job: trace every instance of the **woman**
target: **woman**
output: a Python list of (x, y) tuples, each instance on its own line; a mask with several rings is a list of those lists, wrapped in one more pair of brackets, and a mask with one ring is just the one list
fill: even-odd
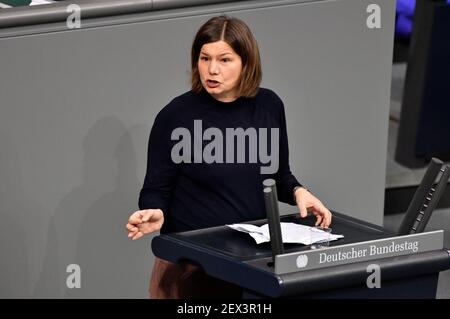
[[(290, 171), (285, 113), (283, 103), (273, 91), (259, 87), (262, 76), (258, 46), (248, 26), (240, 19), (224, 16), (210, 18), (199, 30), (194, 40), (191, 53), (192, 80), (192, 90), (177, 97), (159, 112), (153, 125), (149, 139), (147, 172), (139, 200), (139, 210), (131, 215), (127, 225), (128, 237), (135, 240), (146, 234), (159, 230), (163, 233), (177, 232), (265, 218), (265, 212), (262, 181), (268, 178), (276, 179), (278, 199), (283, 202), (298, 206), (301, 216), (306, 218), (308, 210), (317, 216), (316, 225), (327, 227), (331, 224), (331, 213), (319, 200), (300, 184)], [(235, 286), (207, 276), (199, 267), (191, 264), (175, 264), (156, 258), (149, 291), (152, 298), (227, 297), (239, 296), (240, 290)], [(242, 148), (248, 137), (249, 143)]]

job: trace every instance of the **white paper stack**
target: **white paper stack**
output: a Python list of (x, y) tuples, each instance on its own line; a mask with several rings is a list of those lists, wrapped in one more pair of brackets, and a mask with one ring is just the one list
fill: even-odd
[[(280, 222), (281, 227), (282, 237), (283, 243), (298, 243), (306, 245), (310, 245), (313, 243), (311, 237), (311, 228), (312, 227), (294, 223)], [(257, 244), (259, 244), (270, 241), (270, 236), (268, 224), (264, 224), (263, 226), (257, 226), (249, 224), (234, 224), (226, 226), (238, 231), (247, 233), (254, 238)], [(344, 237), (343, 235), (333, 234), (328, 234), (324, 231), (322, 236), (315, 234), (314, 238), (314, 242), (319, 242), (325, 240), (329, 238), (329, 241), (333, 241)]]

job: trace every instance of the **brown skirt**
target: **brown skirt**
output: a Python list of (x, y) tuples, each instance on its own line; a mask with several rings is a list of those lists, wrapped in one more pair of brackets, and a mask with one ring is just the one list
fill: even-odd
[(157, 299), (179, 299), (202, 298), (241, 298), (242, 294), (242, 288), (238, 286), (207, 275), (202, 268), (187, 262), (183, 262), (175, 264), (155, 257), (155, 261), (151, 277), (149, 290), (150, 298)]

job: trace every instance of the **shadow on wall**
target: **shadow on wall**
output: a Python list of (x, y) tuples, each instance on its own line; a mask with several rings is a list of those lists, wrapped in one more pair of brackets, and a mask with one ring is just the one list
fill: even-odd
[[(67, 194), (59, 203), (51, 223), (52, 227), (49, 233), (48, 247), (40, 283), (35, 292), (35, 297), (40, 297), (51, 291), (55, 292), (55, 287), (52, 287), (52, 274), (58, 273), (57, 284), (63, 289), (62, 298), (145, 298), (147, 294), (147, 284), (151, 263), (150, 242), (146, 239), (136, 242), (131, 242), (126, 235), (125, 225), (131, 212), (137, 208), (138, 193), (142, 185), (136, 177), (136, 152), (132, 142), (134, 136), (148, 135), (149, 128), (144, 125), (127, 130), (121, 121), (112, 116), (99, 119), (89, 131), (83, 142), (84, 155), (82, 183)], [(65, 282), (70, 274), (65, 271), (69, 264), (78, 264), (81, 269), (81, 288), (68, 289)], [(58, 245), (60, 250), (58, 254), (54, 251)], [(55, 272), (55, 267), (59, 267), (60, 272)]]
[(32, 282), (31, 283), (32, 274), (35, 270), (31, 261), (40, 256), (34, 256), (39, 250), (39, 243), (43, 242), (45, 231), (45, 221), (42, 217), (42, 207), (25, 192), (26, 179), (22, 174), (20, 167), (20, 156), (28, 156), (28, 154), (20, 154), (14, 147), (13, 139), (4, 131), (0, 131), (0, 174), (1, 178), (0, 189), (1, 216), (0, 229), (0, 258), (1, 262), (0, 281), (0, 298), (30, 298)]

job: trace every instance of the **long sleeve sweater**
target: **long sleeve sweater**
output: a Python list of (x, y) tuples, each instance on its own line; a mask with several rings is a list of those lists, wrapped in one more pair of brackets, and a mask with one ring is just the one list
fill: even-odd
[[(280, 98), (271, 90), (260, 88), (256, 96), (251, 98), (241, 97), (232, 102), (222, 102), (217, 100), (204, 90), (200, 94), (189, 91), (175, 98), (158, 113), (154, 121), (149, 137), (147, 169), (143, 187), (140, 193), (139, 202), (139, 209), (160, 208), (164, 214), (164, 223), (160, 233), (177, 232), (266, 218), (262, 181), (272, 177), (276, 182), (278, 200), (294, 206), (293, 188), (301, 185), (290, 171), (288, 141), (284, 105)], [(240, 145), (237, 138), (229, 132), (248, 133)]]

